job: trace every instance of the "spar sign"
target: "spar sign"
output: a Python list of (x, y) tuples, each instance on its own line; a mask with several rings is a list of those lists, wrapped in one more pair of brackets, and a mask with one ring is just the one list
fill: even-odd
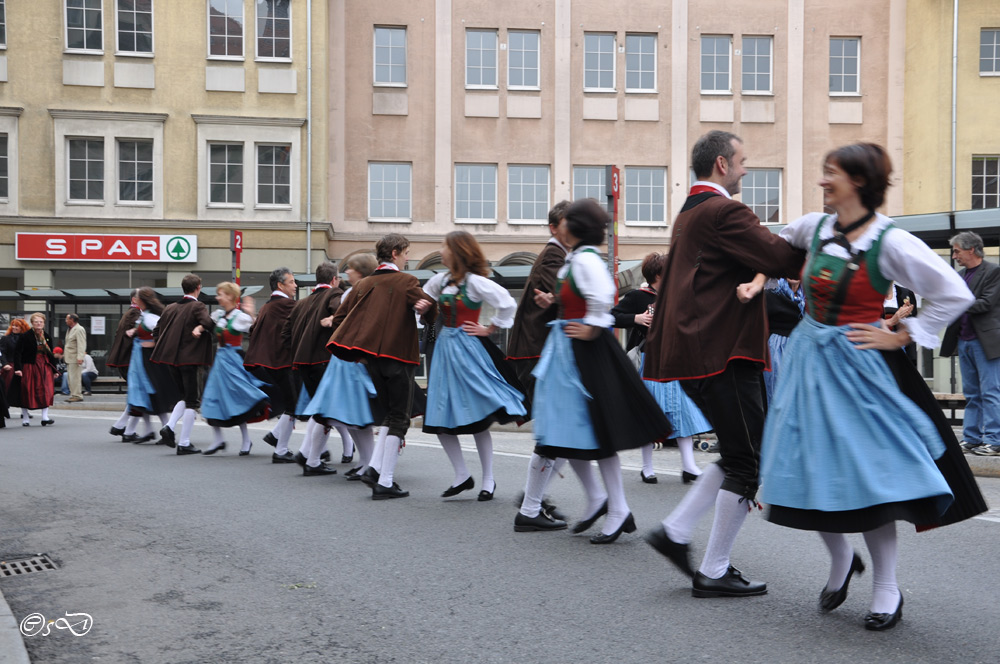
[(16, 260), (67, 261), (163, 262), (172, 263), (197, 263), (197, 235), (105, 235), (38, 233), (16, 233)]

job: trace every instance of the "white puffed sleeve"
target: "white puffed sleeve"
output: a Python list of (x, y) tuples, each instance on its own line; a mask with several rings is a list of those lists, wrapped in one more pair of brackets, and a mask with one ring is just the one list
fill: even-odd
[(485, 277), (470, 273), (466, 278), (466, 291), (472, 300), (486, 303), (496, 309), (496, 313), (491, 319), (492, 324), (499, 328), (509, 328), (513, 325), (517, 304), (508, 291), (497, 283)]
[(230, 324), (233, 330), (244, 334), (248, 332), (253, 323), (253, 318), (248, 314), (238, 309), (237, 308), (232, 316)]
[(147, 311), (143, 311), (137, 320), (136, 327), (140, 327), (150, 332), (155, 328), (158, 323), (160, 316)]
[(790, 223), (779, 232), (779, 236), (784, 239), (791, 245), (799, 249), (808, 250), (812, 241), (817, 227), (826, 215), (822, 213), (810, 213), (801, 217)]
[(587, 314), (583, 320), (585, 324), (609, 329), (614, 324), (614, 318), (610, 313), (614, 301), (615, 287), (606, 264), (596, 252), (576, 250), (572, 256), (572, 277), (577, 287), (586, 300), (587, 306)]
[(214, 323), (218, 326), (220, 320), (225, 317), (225, 311), (221, 308), (217, 308), (211, 312), (210, 316)]
[(423, 290), (432, 300), (437, 301), (444, 287), (445, 281), (449, 277), (449, 272), (442, 272), (436, 274), (423, 285)]

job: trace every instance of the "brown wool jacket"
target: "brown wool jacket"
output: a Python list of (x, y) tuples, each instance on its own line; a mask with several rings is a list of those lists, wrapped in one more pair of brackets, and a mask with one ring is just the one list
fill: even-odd
[(509, 335), (507, 358), (512, 360), (535, 358), (539, 357), (549, 330), (547, 324), (558, 316), (558, 308), (554, 306), (543, 309), (534, 303), (534, 289), (546, 292), (555, 292), (558, 271), (565, 262), (566, 253), (562, 246), (553, 242), (548, 242), (535, 260), (526, 283), (524, 292), (518, 306), (514, 322)]
[(761, 224), (752, 210), (743, 204), (718, 194), (706, 193), (689, 197), (674, 223), (670, 248), (655, 305), (654, 316), (647, 339), (644, 377), (656, 380), (669, 380), (702, 378), (723, 372), (731, 360), (742, 359), (768, 365), (767, 327), (764, 298), (759, 296), (747, 304), (741, 304), (735, 293), (738, 285), (752, 280), (758, 271), (770, 276), (795, 278), (800, 274), (805, 253), (793, 247)]
[[(350, 292), (335, 315), (333, 322), (334, 331), (327, 345), (329, 352), (344, 360), (355, 361), (367, 357), (382, 357), (416, 365), (420, 361), (416, 322), (413, 307), (420, 299), (432, 300), (424, 292), (415, 276), (384, 268), (361, 280)], [(435, 321), (437, 311), (436, 302), (422, 317), (425, 322)]]
[(320, 324), (321, 320), (336, 313), (339, 308), (343, 291), (339, 286), (327, 288), (319, 288), (296, 304), (282, 330), (282, 342), (291, 352), (293, 366), (300, 367), (329, 363), (330, 353), (326, 347), (332, 329), (324, 327)]
[(249, 368), (262, 367), (273, 369), (281, 369), (290, 368), (292, 363), (291, 350), (282, 343), (281, 334), (296, 303), (294, 299), (273, 294), (268, 302), (262, 306), (255, 321), (249, 331), (249, 342), (244, 360), (244, 366)]
[[(212, 332), (215, 326), (203, 302), (186, 297), (177, 302), (168, 305), (165, 309), (153, 331), (153, 336), (156, 342), (150, 358), (151, 361), (175, 366), (200, 365), (211, 365), (213, 360), (214, 338)], [(204, 331), (199, 338), (192, 337), (192, 331), (199, 325), (203, 325)]]
[(106, 357), (106, 366), (124, 368), (129, 367), (132, 349), (132, 338), (126, 335), (126, 331), (133, 328), (141, 313), (139, 308), (130, 306), (122, 316), (117, 327), (112, 345)]

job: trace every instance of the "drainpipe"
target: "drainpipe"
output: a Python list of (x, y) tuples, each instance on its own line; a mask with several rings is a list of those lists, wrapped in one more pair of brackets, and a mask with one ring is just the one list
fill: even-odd
[(307, 0), (307, 117), (306, 122), (307, 132), (306, 155), (307, 159), (306, 176), (306, 229), (307, 233), (306, 244), (306, 274), (312, 274), (311, 262), (312, 240), (311, 236), (312, 224), (312, 135), (312, 0)]
[(952, 212), (956, 211), (957, 143), (957, 82), (958, 60), (958, 30), (959, 0), (953, 0), (953, 30), (952, 75), (951, 134), (951, 196), (950, 203)]

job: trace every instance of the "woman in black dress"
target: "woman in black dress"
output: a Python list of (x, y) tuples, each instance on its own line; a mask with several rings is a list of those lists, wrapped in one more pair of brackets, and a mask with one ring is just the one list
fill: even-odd
[(29, 409), (41, 409), (41, 426), (53, 425), (54, 421), (49, 418), (48, 408), (52, 405), (54, 397), (55, 359), (52, 349), (51, 337), (44, 331), (46, 319), (44, 314), (37, 312), (30, 316), (31, 330), (20, 335), (15, 353), (14, 373), (21, 379), (22, 426), (29, 426)]

